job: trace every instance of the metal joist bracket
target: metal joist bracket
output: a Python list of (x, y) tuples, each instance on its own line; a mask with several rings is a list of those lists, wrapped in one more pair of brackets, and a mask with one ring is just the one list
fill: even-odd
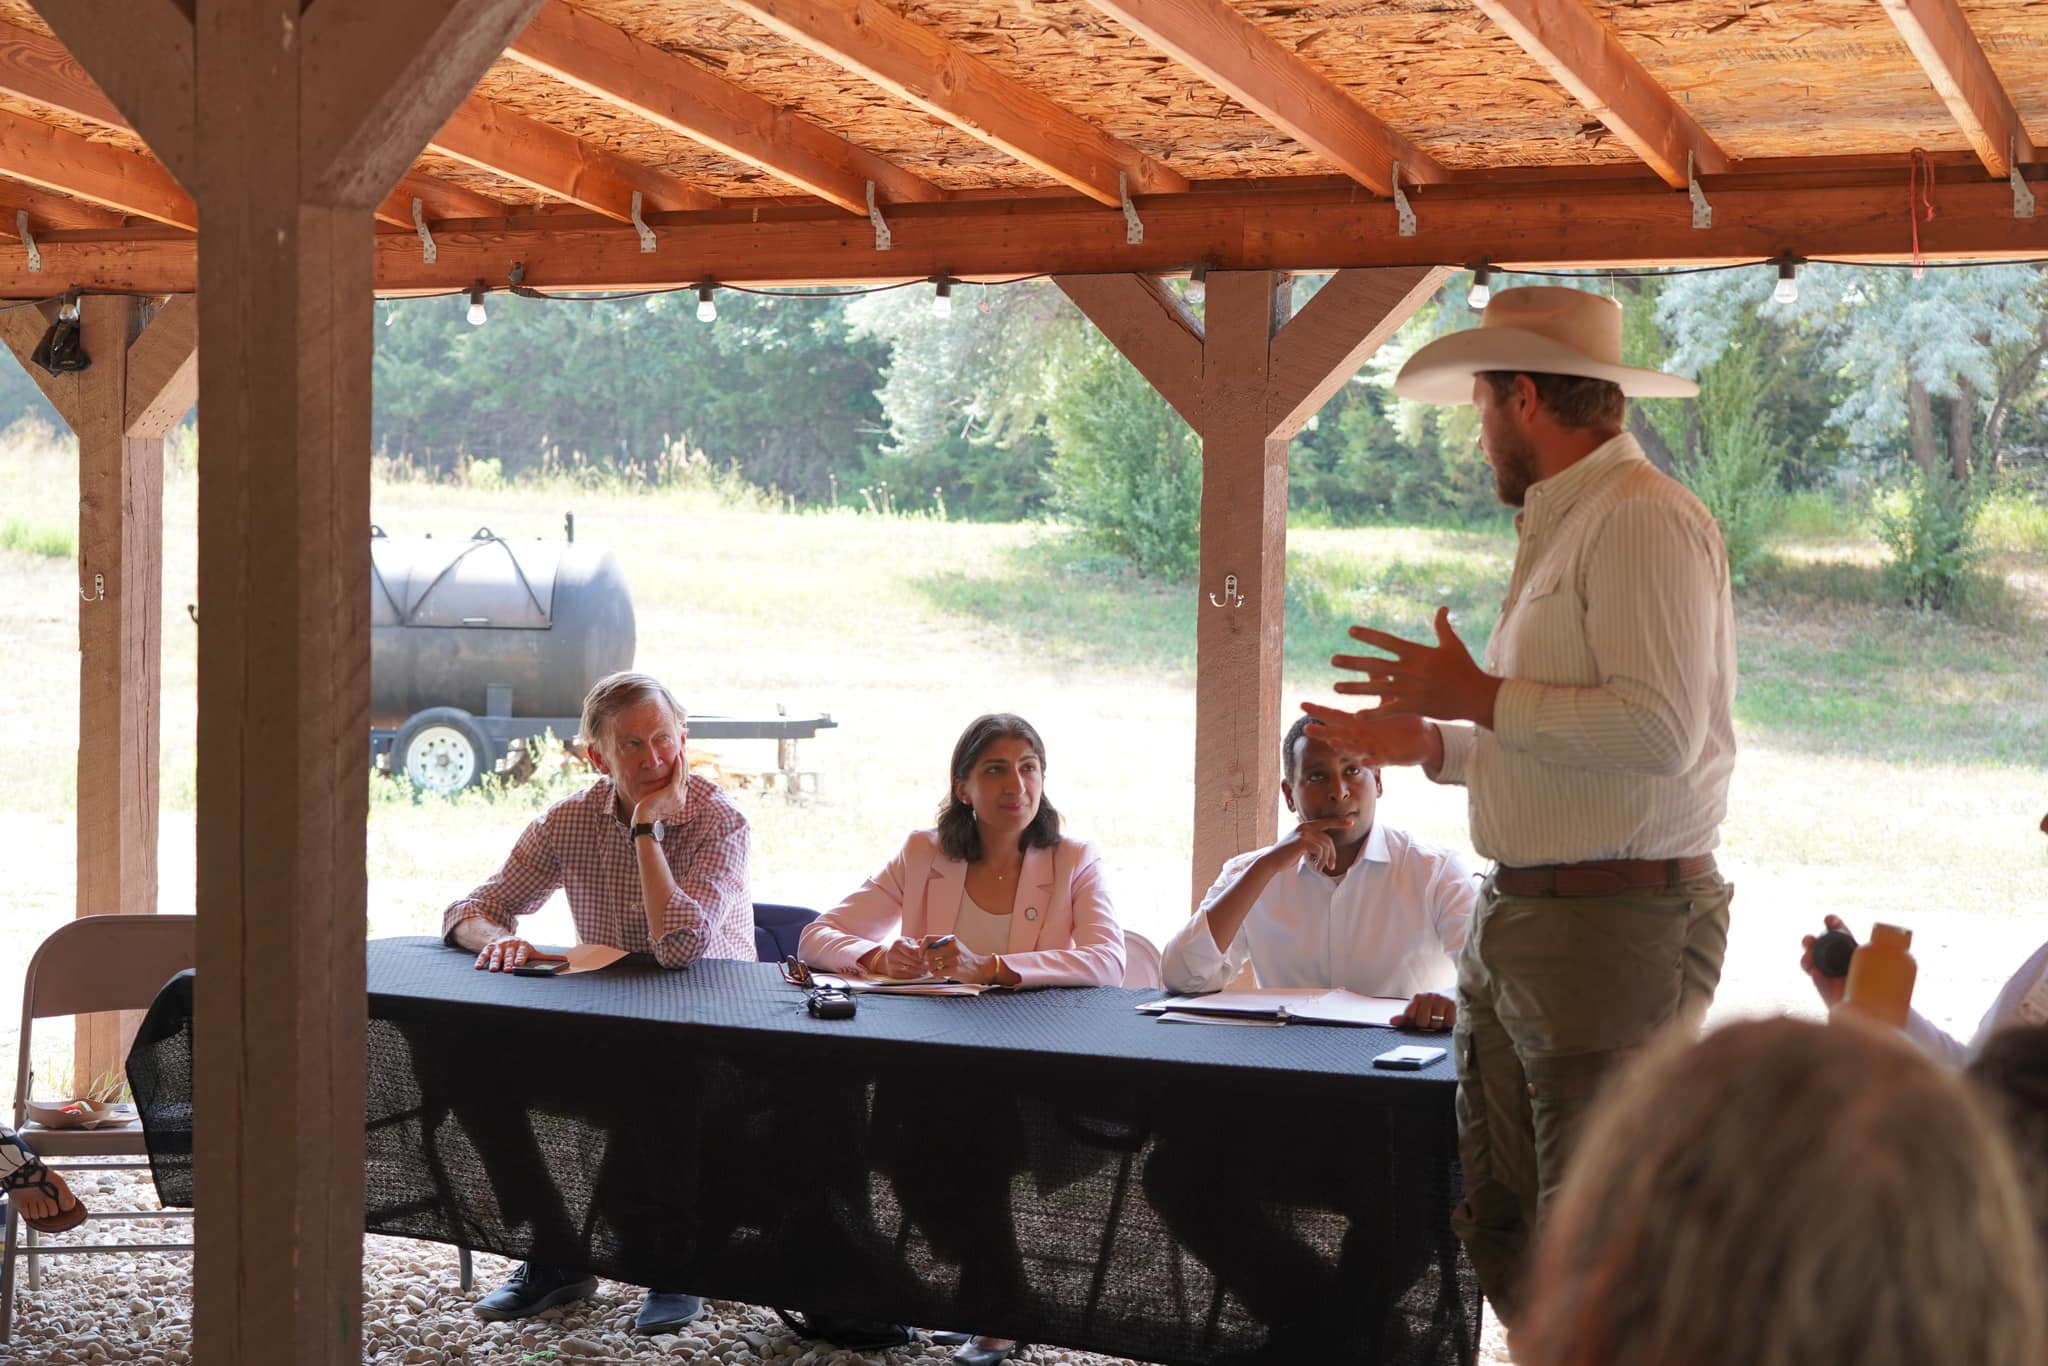
[(1126, 240), (1128, 245), (1138, 245), (1143, 243), (1145, 230), (1128, 191), (1128, 178), (1126, 172), (1120, 170), (1118, 174), (1120, 206), (1126, 225)]
[(873, 225), (875, 234), (875, 250), (879, 252), (891, 250), (892, 238), (890, 229), (877, 204), (875, 183), (870, 179), (866, 184), (866, 199), (869, 217)]
[(1401, 187), (1399, 162), (1392, 163), (1392, 196), (1397, 215), (1398, 235), (1402, 237), (1414, 237), (1417, 232), (1417, 220), (1409, 201)]
[(1698, 183), (1694, 173), (1693, 153), (1689, 150), (1687, 154), (1687, 188), (1691, 203), (1693, 229), (1699, 230), (1711, 229), (1712, 224), (1712, 208)]
[(642, 216), (643, 197), (641, 191), (635, 190), (631, 196), (630, 218), (639, 239), (641, 253), (646, 254), (654, 253), (657, 248), (656, 236), (653, 230), (644, 220)]
[(424, 218), (422, 200), (415, 196), (411, 201), (411, 210), (416, 232), (422, 242), (422, 259), (425, 264), (435, 264), (439, 256), (437, 246)]
[(2017, 154), (2017, 139), (2009, 140), (2009, 177), (2013, 193), (2014, 215), (2016, 219), (2033, 218), (2035, 210), (2035, 199), (2022, 174)]
[(29, 228), (29, 217), (25, 209), (17, 212), (17, 229), (19, 238), (26, 252), (28, 268), (33, 273), (41, 273), (43, 266), (42, 256)]

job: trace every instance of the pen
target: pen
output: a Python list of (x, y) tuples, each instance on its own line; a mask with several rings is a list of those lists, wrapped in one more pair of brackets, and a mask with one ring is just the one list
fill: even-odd
[(953, 944), (957, 937), (951, 933), (933, 939), (924, 946), (928, 950), (940, 948)]

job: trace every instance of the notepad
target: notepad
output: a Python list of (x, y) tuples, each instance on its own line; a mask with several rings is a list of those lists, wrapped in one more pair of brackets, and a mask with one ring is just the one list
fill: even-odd
[(836, 987), (862, 994), (947, 997), (976, 996), (989, 989), (985, 984), (959, 982), (930, 976), (913, 979), (893, 979), (813, 973), (813, 981), (821, 986)]
[(1407, 999), (1365, 996), (1342, 989), (1276, 988), (1224, 991), (1198, 996), (1174, 996), (1136, 1006), (1138, 1012), (1161, 1016), (1165, 1013), (1266, 1018), (1287, 1022), (1359, 1026), (1388, 1026), (1409, 1005)]

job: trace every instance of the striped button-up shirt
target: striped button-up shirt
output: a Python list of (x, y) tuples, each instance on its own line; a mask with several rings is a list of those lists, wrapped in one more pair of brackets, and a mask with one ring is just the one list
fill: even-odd
[(558, 888), (564, 890), (581, 942), (652, 954), (663, 967), (678, 968), (704, 958), (755, 959), (749, 873), (750, 832), (746, 817), (708, 779), (690, 776), (682, 818), (664, 824), (661, 848), (678, 887), (664, 911), (660, 937), (651, 937), (636, 852), (610, 778), (602, 778), (583, 793), (557, 802), (529, 824), (499, 872), (444, 911), (444, 938), (463, 920), (474, 917), (514, 933), (518, 918), (539, 909)]
[(1650, 859), (1700, 855), (1716, 848), (1735, 752), (1731, 712), (1737, 673), (1729, 576), (1718, 528), (1695, 496), (1650, 464), (1631, 435), (1623, 434), (1528, 491), (1517, 525), (1520, 543), (1502, 615), (1485, 652), (1484, 668), (1501, 679), (1492, 729), (1443, 725), (1444, 761), (1437, 780), (1468, 786), (1473, 847), (1479, 854), (1511, 867), (1603, 859)]

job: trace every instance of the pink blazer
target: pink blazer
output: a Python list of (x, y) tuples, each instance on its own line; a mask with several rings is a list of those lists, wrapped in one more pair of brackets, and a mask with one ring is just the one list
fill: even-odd
[[(1010, 937), (1001, 959), (1027, 986), (1122, 986), (1125, 961), (1124, 937), (1115, 917), (1095, 846), (1065, 838), (1056, 848), (1027, 850), (1010, 919)], [(887, 866), (804, 930), (800, 944), (801, 959), (811, 966), (834, 972), (855, 971), (860, 957), (897, 934), (910, 938), (951, 933), (965, 895), (966, 863), (943, 855), (933, 830), (914, 832)]]

